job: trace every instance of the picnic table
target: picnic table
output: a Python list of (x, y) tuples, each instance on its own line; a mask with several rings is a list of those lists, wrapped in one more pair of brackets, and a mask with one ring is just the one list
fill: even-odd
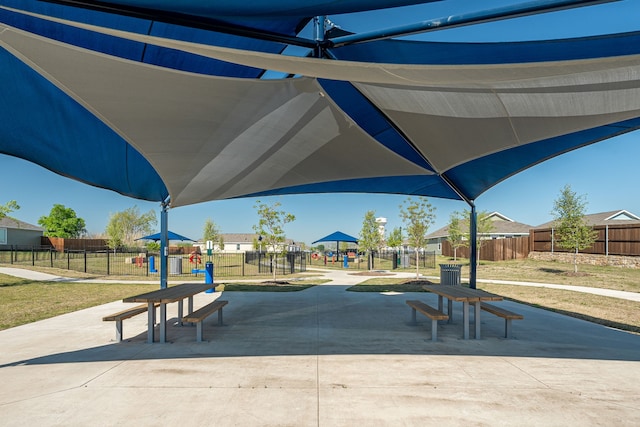
[(147, 341), (152, 344), (155, 340), (154, 332), (155, 318), (155, 311), (154, 306), (159, 303), (160, 313), (160, 334), (159, 341), (163, 343), (166, 342), (166, 305), (170, 303), (178, 302), (178, 319), (182, 322), (183, 314), (183, 301), (188, 298), (188, 314), (193, 313), (193, 296), (212, 288), (213, 284), (192, 283), (188, 283), (157, 290), (134, 296), (124, 298), (122, 302), (143, 302), (148, 304), (148, 326)]
[(463, 339), (469, 339), (469, 304), (473, 303), (474, 307), (475, 338), (480, 339), (481, 335), (480, 326), (481, 324), (480, 319), (481, 301), (500, 301), (504, 297), (481, 290), (468, 288), (463, 286), (439, 285), (424, 285), (423, 288), (428, 291), (438, 295), (438, 310), (443, 311), (443, 298), (447, 298), (448, 302), (448, 323), (452, 323), (452, 301), (463, 302), (463, 322), (464, 326)]

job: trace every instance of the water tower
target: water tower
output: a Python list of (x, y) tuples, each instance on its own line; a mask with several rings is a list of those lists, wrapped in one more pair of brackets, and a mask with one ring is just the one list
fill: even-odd
[(375, 220), (378, 225), (378, 229), (381, 236), (384, 237), (385, 235), (385, 227), (387, 223), (387, 218), (381, 217), (379, 217), (375, 219)]

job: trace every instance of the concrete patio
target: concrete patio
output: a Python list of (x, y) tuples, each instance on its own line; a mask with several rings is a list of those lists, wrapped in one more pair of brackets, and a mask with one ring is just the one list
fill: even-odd
[(168, 344), (147, 344), (145, 314), (124, 321), (124, 343), (115, 342), (115, 325), (100, 318), (127, 305), (119, 301), (0, 332), (0, 418), (3, 425), (18, 426), (153, 425), (280, 426), (514, 425), (593, 425), (640, 426), (640, 336), (508, 301), (499, 303), (524, 315), (524, 320), (514, 322), (514, 340), (503, 339), (504, 320), (482, 312), (482, 339), (462, 340), (461, 304), (454, 304), (454, 323), (439, 325), (438, 342), (431, 342), (429, 319), (419, 315), (419, 326), (410, 326), (410, 310), (404, 300), (417, 298), (436, 306), (437, 296), (424, 293), (386, 294), (345, 292), (351, 278), (343, 274), (331, 283), (292, 293), (232, 292), (197, 295), (196, 308), (219, 296), (230, 301), (224, 310), (225, 326), (217, 326), (217, 315), (205, 321), (205, 343), (196, 343), (194, 326), (176, 327), (176, 304), (169, 306)]

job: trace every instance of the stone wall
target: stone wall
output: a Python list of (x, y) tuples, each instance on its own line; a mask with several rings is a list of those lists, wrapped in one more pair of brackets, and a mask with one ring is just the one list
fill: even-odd
[[(606, 266), (604, 265), (632, 268), (640, 268), (640, 257), (634, 256), (628, 256), (588, 254), (578, 253), (578, 264), (597, 265)], [(574, 254), (565, 252), (530, 252), (528, 256), (531, 259), (546, 261), (552, 261), (573, 264), (574, 260)]]

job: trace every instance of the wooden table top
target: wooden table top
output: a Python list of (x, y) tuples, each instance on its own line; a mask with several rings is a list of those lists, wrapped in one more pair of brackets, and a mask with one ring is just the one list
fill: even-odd
[(123, 299), (123, 302), (135, 302), (158, 303), (164, 304), (178, 301), (213, 288), (216, 284), (190, 283), (184, 284), (157, 290), (134, 296), (128, 297)]
[(454, 301), (462, 302), (467, 301), (467, 302), (486, 301), (498, 301), (503, 300), (503, 297), (501, 296), (477, 289), (473, 289), (462, 286), (440, 285), (424, 285), (423, 288), (428, 291), (447, 298)]

